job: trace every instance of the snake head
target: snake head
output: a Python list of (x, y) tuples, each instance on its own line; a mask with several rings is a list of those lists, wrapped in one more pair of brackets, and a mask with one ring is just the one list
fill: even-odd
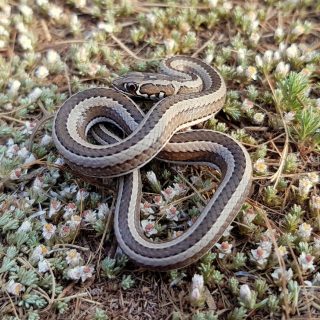
[(139, 89), (145, 78), (144, 74), (139, 72), (131, 72), (123, 76), (115, 79), (112, 83), (113, 87), (119, 91), (129, 95), (138, 97), (141, 96)]
[(175, 90), (171, 83), (173, 79), (169, 76), (164, 74), (135, 72), (131, 72), (123, 76), (115, 79), (112, 83), (113, 87), (117, 90), (121, 92), (131, 96), (154, 100), (160, 100), (170, 95), (174, 94)]

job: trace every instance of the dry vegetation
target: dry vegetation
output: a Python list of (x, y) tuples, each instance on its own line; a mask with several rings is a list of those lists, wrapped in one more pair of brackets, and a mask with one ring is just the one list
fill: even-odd
[[(0, 189), (0, 319), (29, 319), (194, 319), (320, 319), (320, 185), (320, 89), (319, 85), (320, 39), (319, 1), (309, 0), (223, 1), (217, 0), (161, 1), (70, 0), (66, 1), (31, 0), (11, 1), (0, 0)], [(52, 115), (69, 95), (88, 87), (108, 86), (114, 78), (131, 70), (155, 70), (160, 58), (177, 54), (183, 54), (198, 57), (218, 68), (227, 82), (228, 92), (227, 102), (220, 114), (201, 126), (227, 133), (242, 142), (249, 152), (254, 166), (253, 191), (230, 229), (208, 255), (187, 269), (160, 274), (139, 269), (121, 254), (114, 239), (112, 221), (116, 191), (115, 179), (103, 188), (87, 183), (70, 172), (58, 155), (51, 138)], [(142, 227), (148, 222), (147, 236), (175, 236), (174, 232), (184, 230), (197, 216), (216, 184), (215, 173), (205, 168), (177, 168), (154, 160), (143, 171), (144, 189), (142, 215)], [(168, 203), (174, 201), (175, 208), (158, 222), (147, 209), (156, 206), (155, 196), (161, 197)], [(175, 192), (174, 198), (166, 198), (167, 190)]]

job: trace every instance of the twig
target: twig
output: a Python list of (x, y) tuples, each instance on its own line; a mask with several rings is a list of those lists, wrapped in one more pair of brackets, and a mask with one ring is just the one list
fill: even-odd
[(19, 317), (14, 304), (8, 292), (6, 291), (8, 290), (4, 290), (9, 299), (11, 305), (13, 309), (13, 311), (17, 319), (20, 319), (20, 317)]
[(279, 168), (278, 169), (271, 179), (271, 182), (274, 182), (274, 187), (276, 188), (279, 182), (285, 163), (288, 154), (289, 138), (289, 133), (286, 122), (283, 117), (282, 111), (281, 110), (279, 106), (279, 102), (277, 100), (276, 95), (274, 89), (266, 72), (264, 72), (264, 74), (266, 78), (273, 95), (275, 101), (275, 105), (276, 109), (282, 120), (285, 131), (285, 142), (283, 150), (281, 155)]
[(146, 61), (152, 61), (161, 60), (159, 59), (147, 59), (138, 57), (135, 53), (126, 46), (121, 40), (111, 33), (110, 32), (110, 37), (125, 51), (132, 57), (137, 60)]

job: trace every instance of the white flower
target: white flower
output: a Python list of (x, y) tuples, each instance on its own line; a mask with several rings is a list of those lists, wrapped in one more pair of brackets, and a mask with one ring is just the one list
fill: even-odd
[(163, 192), (162, 190), (161, 193), (162, 193), (164, 197), (167, 202), (173, 199), (177, 194), (176, 195), (176, 190), (175, 190), (171, 187), (166, 188)]
[(83, 282), (87, 279), (92, 277), (93, 275), (94, 268), (89, 266), (77, 266), (73, 268), (69, 270), (68, 270), (67, 274), (70, 279), (75, 280), (79, 280), (81, 277), (82, 282)]
[(271, 275), (275, 282), (280, 283), (285, 279), (286, 281), (290, 281), (291, 280), (293, 276), (293, 272), (291, 268), (290, 268), (287, 270), (286, 270), (282, 268), (278, 268), (274, 270), (274, 271)]
[(49, 3), (48, 0), (36, 0), (36, 4), (41, 7), (43, 7), (47, 5)]
[(172, 206), (168, 207), (170, 208), (165, 209), (166, 217), (168, 220), (177, 221), (179, 220), (178, 213), (179, 215), (179, 212), (176, 207)]
[(314, 210), (320, 210), (320, 197), (319, 195), (315, 195), (311, 197), (311, 208)]
[(276, 51), (274, 52), (273, 61), (276, 62), (280, 61), (281, 57), (281, 53), (278, 51)]
[(16, 296), (19, 296), (20, 292), (21, 292), (25, 291), (25, 287), (21, 284), (17, 282), (16, 282), (12, 279), (7, 283), (6, 288), (7, 292)]
[(188, 190), (187, 186), (185, 184), (179, 183), (173, 183), (173, 187), (174, 191), (178, 197), (179, 196), (185, 194)]
[(174, 41), (171, 37), (170, 39), (163, 40), (165, 41), (163, 42), (166, 49), (167, 54), (168, 53), (173, 53), (174, 51), (174, 49), (176, 45), (175, 39)]
[(303, 223), (299, 226), (298, 233), (297, 231), (298, 236), (304, 239), (308, 239), (311, 235), (312, 229), (311, 225), (307, 223)]
[(161, 195), (156, 195), (155, 197), (154, 195), (153, 201), (155, 204), (161, 207), (164, 203), (163, 199)]
[(58, 157), (54, 163), (55, 164), (59, 166), (65, 165), (64, 164), (65, 162), (63, 158)]
[(49, 214), (48, 214), (50, 218), (54, 215), (61, 209), (62, 205), (60, 201), (56, 199), (52, 199), (50, 203), (50, 205)]
[(95, 223), (97, 220), (97, 216), (95, 211), (91, 210), (85, 210), (83, 213), (84, 221), (91, 224)]
[(250, 40), (253, 44), (257, 44), (259, 42), (260, 38), (260, 34), (258, 32), (254, 32), (252, 33), (251, 34), (249, 40), (250, 38)]
[(29, 93), (28, 98), (31, 102), (34, 102), (39, 99), (42, 93), (42, 89), (41, 89), (38, 87), (35, 88)]
[(257, 67), (259, 68), (263, 67), (263, 61), (260, 55), (259, 54), (255, 56), (255, 62)]
[(81, 266), (77, 266), (73, 268), (69, 270), (68, 269), (67, 275), (70, 279), (75, 280), (79, 280), (81, 277), (82, 272), (82, 268)]
[(317, 272), (314, 277), (312, 283), (314, 286), (320, 286), (320, 273), (318, 272)]
[(60, 7), (56, 5), (52, 4), (50, 4), (50, 7), (48, 11), (48, 15), (55, 20), (59, 20), (61, 18), (63, 11), (64, 10)]
[(207, 53), (205, 57), (205, 59), (204, 59), (207, 64), (211, 64), (212, 60), (213, 62), (214, 57), (213, 53)]
[(44, 273), (50, 270), (50, 266), (49, 262), (45, 259), (41, 260), (38, 263), (38, 272), (40, 273)]
[(72, 185), (69, 185), (65, 187), (64, 188), (64, 189), (60, 191), (61, 196), (66, 197), (70, 196), (77, 191), (77, 186), (74, 184), (70, 184)]
[(79, 265), (81, 258), (81, 256), (79, 252), (76, 251), (78, 250), (72, 249), (68, 251), (67, 250), (66, 256), (66, 260), (68, 264), (68, 265), (73, 266)]
[(114, 25), (110, 23), (99, 22), (97, 26), (98, 28), (99, 29), (104, 31), (108, 33), (112, 33), (114, 30)]
[(197, 288), (193, 288), (190, 295), (191, 301), (194, 303), (193, 301), (199, 301), (202, 297), (200, 290)]
[(158, 232), (155, 227), (155, 222), (149, 219), (145, 220), (142, 220), (141, 223), (142, 228), (147, 236), (149, 237), (153, 235), (158, 233)]
[(28, 30), (24, 23), (21, 21), (20, 21), (16, 23), (15, 26), (19, 33), (22, 34), (28, 34)]
[(83, 201), (89, 196), (89, 192), (88, 192), (84, 189), (80, 189), (77, 193), (76, 197), (76, 201), (78, 202), (82, 202)]
[(271, 50), (266, 50), (264, 53), (263, 58), (263, 62), (266, 64), (271, 64), (273, 60), (273, 51)]
[(20, 149), (17, 153), (17, 155), (23, 159), (27, 159), (28, 158), (30, 153), (27, 149), (28, 148), (24, 147)]
[(242, 104), (241, 108), (244, 112), (248, 112), (249, 111), (254, 107), (254, 103), (250, 100), (249, 99), (245, 99)]
[(246, 304), (250, 304), (250, 303), (252, 299), (252, 293), (250, 287), (246, 284), (244, 284), (240, 286), (240, 291), (239, 296), (240, 300)]
[(41, 191), (44, 185), (44, 181), (43, 177), (39, 176), (38, 176), (34, 179), (33, 184), (33, 189), (36, 191)]
[(244, 68), (240, 65), (236, 68), (236, 71), (239, 76), (243, 76), (244, 72)]
[(109, 207), (107, 203), (100, 203), (98, 206), (98, 211), (97, 215), (99, 219), (103, 219), (108, 215), (110, 211)]
[(228, 241), (225, 241), (220, 244), (221, 243), (217, 243), (214, 245), (218, 248), (219, 252), (219, 258), (221, 259), (225, 257), (223, 256), (230, 254), (231, 252), (231, 248), (232, 250), (233, 245), (228, 243)]
[(308, 172), (308, 177), (309, 179), (314, 185), (318, 183), (319, 181), (319, 175), (315, 172), (310, 172), (309, 174)]
[(35, 156), (32, 154), (30, 154), (28, 158), (25, 159), (24, 163), (27, 164), (32, 162), (36, 160)]
[(305, 177), (300, 180), (299, 181), (299, 194), (304, 197), (308, 195), (313, 185), (309, 178)]
[(218, 2), (218, 0), (208, 0), (208, 3), (211, 8), (215, 8), (217, 6)]
[(32, 42), (30, 38), (26, 35), (24, 34), (20, 34), (18, 37), (18, 42), (20, 46), (23, 50), (32, 50), (33, 48)]
[(287, 124), (291, 123), (295, 118), (295, 112), (291, 111), (284, 114), (284, 119)]
[(267, 264), (267, 260), (270, 255), (270, 252), (264, 249), (260, 246), (257, 249), (253, 250), (251, 250), (252, 257), (255, 262), (262, 267), (263, 267)]
[(6, 28), (1, 25), (0, 26), (0, 36), (6, 38), (10, 37), (9, 36), (9, 32), (5, 29)]
[(32, 225), (30, 221), (29, 220), (25, 220), (18, 229), (17, 232), (18, 233), (27, 232), (31, 230), (32, 230)]
[(33, 14), (33, 10), (28, 6), (24, 4), (23, 4), (18, 7), (23, 16), (27, 17), (31, 17)]
[(46, 146), (52, 142), (52, 137), (46, 134), (41, 138), (40, 145), (42, 146)]
[(193, 288), (197, 288), (201, 291), (203, 290), (204, 286), (204, 280), (203, 276), (198, 274), (194, 274), (193, 278), (192, 279), (192, 286)]
[(266, 164), (264, 159), (258, 159), (254, 164), (253, 166), (255, 171), (259, 174), (265, 174), (267, 172), (268, 168), (267, 164)]
[(230, 224), (225, 230), (223, 234), (223, 237), (229, 237), (230, 236), (230, 232), (233, 228), (232, 224), (231, 226)]
[(54, 235), (56, 230), (56, 226), (50, 223), (47, 223), (43, 225), (42, 232), (43, 237), (48, 240), (52, 238)]
[(32, 256), (31, 254), (31, 259), (36, 261), (36, 262), (43, 259), (43, 258), (48, 252), (48, 251), (47, 247), (43, 245), (40, 245), (36, 247), (33, 251)]
[(34, 122), (26, 121), (25, 123), (25, 127), (22, 132), (25, 134), (31, 135), (36, 125), (36, 123)]
[(6, 151), (6, 156), (11, 159), (12, 158), (16, 155), (17, 155), (19, 150), (19, 146), (16, 144), (12, 144), (14, 145), (9, 146), (7, 150)]
[(46, 57), (48, 63), (50, 64), (54, 64), (60, 62), (60, 56), (55, 50), (49, 49), (51, 50), (48, 50)]
[(237, 53), (238, 57), (238, 60), (241, 62), (245, 60), (247, 55), (247, 50), (244, 48), (240, 48)]
[(279, 27), (278, 26), (275, 30), (275, 34), (274, 32), (275, 37), (280, 39), (284, 36), (284, 32), (283, 28)]
[(259, 243), (261, 248), (264, 250), (266, 250), (270, 255), (272, 248), (272, 242), (268, 239), (260, 241), (260, 243)]
[(81, 269), (82, 267), (81, 278), (82, 282), (83, 282), (87, 279), (92, 277), (93, 276), (94, 268), (90, 266), (82, 266)]
[(246, 75), (249, 80), (257, 80), (257, 70), (254, 66), (251, 66), (247, 67), (246, 71)]
[(278, 75), (283, 77), (287, 75), (290, 69), (290, 65), (288, 64), (286, 64), (282, 61), (280, 61), (277, 66), (275, 70), (275, 73)]
[(297, 24), (292, 31), (292, 35), (293, 34), (297, 36), (302, 35), (305, 31), (305, 27), (301, 24)]
[(233, 6), (232, 2), (228, 1), (223, 1), (222, 8), (223, 6), (223, 8), (226, 12), (230, 12)]
[(74, 3), (75, 7), (80, 8), (84, 8), (86, 5), (86, 0), (75, 0), (74, 2), (73, 0), (73, 5)]
[(41, 79), (45, 79), (49, 74), (49, 70), (44, 66), (40, 66), (36, 69), (35, 73), (34, 73), (37, 78)]
[(59, 236), (62, 238), (64, 238), (70, 235), (71, 231), (71, 228), (66, 224), (64, 224), (60, 226), (59, 229)]
[(8, 91), (8, 95), (11, 97), (13, 97), (17, 95), (20, 87), (21, 86), (21, 82), (17, 80), (12, 80), (10, 83)]
[(147, 201), (143, 202), (145, 203), (140, 203), (140, 210), (146, 215), (154, 214), (154, 210), (152, 209), (151, 204)]
[(63, 218), (66, 220), (76, 212), (77, 208), (76, 204), (72, 202), (70, 203), (68, 203), (64, 208), (64, 213)]
[(313, 264), (314, 258), (315, 257), (310, 254), (306, 254), (305, 252), (302, 252), (299, 257), (298, 260), (301, 266), (303, 271), (307, 271), (308, 270), (313, 271), (315, 268)]
[(73, 230), (77, 229), (81, 222), (81, 217), (78, 215), (72, 215), (70, 219), (70, 220), (67, 221), (67, 223), (72, 230)]
[(298, 57), (300, 54), (299, 48), (298, 48), (296, 44), (291, 44), (291, 46), (286, 49), (286, 54), (289, 59), (293, 59)]
[(286, 51), (287, 47), (287, 44), (283, 42), (282, 41), (279, 45), (279, 50), (278, 51), (282, 54)]
[(264, 120), (265, 116), (265, 114), (258, 112), (256, 112), (253, 117), (253, 122), (256, 124), (262, 124)]
[(75, 54), (75, 58), (78, 62), (82, 62), (83, 63), (88, 62), (89, 58), (89, 53), (86, 47), (83, 46), (79, 48)]
[(316, 250), (320, 250), (320, 238), (314, 238), (314, 247)]
[(286, 247), (281, 245), (281, 246), (278, 247), (278, 251), (279, 255), (283, 257), (287, 255), (288, 253), (287, 249)]

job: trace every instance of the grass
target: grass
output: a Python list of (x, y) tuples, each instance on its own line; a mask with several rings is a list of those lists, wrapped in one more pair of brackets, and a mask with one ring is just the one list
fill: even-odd
[[(0, 314), (2, 319), (227, 319), (320, 319), (319, 287), (320, 283), (320, 196), (319, 187), (320, 161), (319, 21), (318, 17), (319, 5), (313, 1), (214, 1), (100, 1), (70, 0), (66, 2), (58, 1), (37, 0), (16, 2), (0, 1), (0, 179)], [(165, 273), (150, 272), (133, 265), (119, 250), (113, 233), (112, 220), (117, 191), (115, 180), (107, 181), (104, 187), (88, 182), (71, 173), (58, 154), (52, 142), (52, 117), (63, 101), (72, 94), (89, 87), (109, 86), (113, 79), (131, 70), (154, 71), (162, 57), (180, 54), (198, 57), (219, 69), (227, 82), (228, 96), (224, 108), (215, 118), (199, 126), (227, 133), (240, 141), (250, 153), (254, 169), (252, 193), (223, 237), (202, 260), (187, 268)], [(155, 240), (178, 236), (194, 222), (219, 182), (219, 174), (207, 168), (175, 167), (153, 160), (142, 172), (144, 186), (141, 213), (141, 223), (147, 235)]]

